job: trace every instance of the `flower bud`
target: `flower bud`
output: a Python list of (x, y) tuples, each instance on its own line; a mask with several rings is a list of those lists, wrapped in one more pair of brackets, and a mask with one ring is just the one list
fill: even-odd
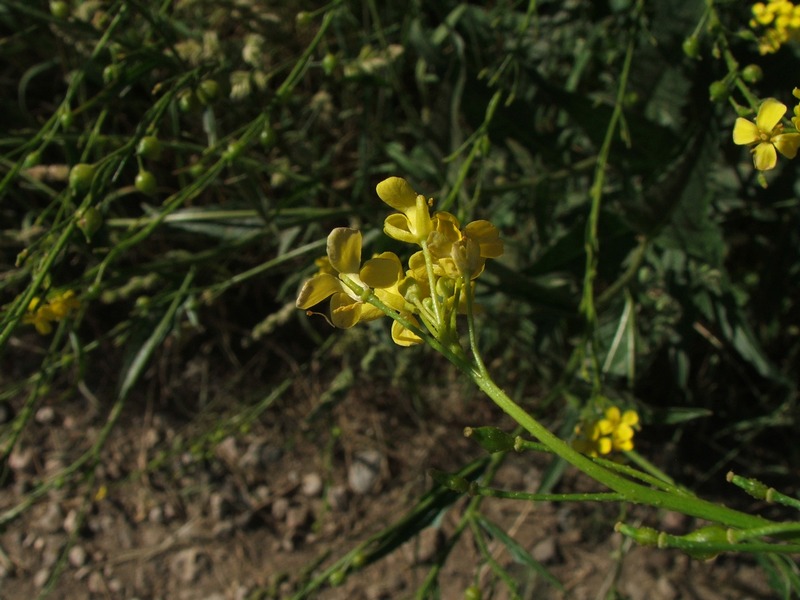
[(728, 94), (728, 86), (722, 81), (714, 81), (709, 87), (709, 94), (711, 101), (716, 102), (722, 102), (727, 98)]
[(142, 170), (136, 176), (134, 184), (137, 190), (147, 195), (154, 195), (157, 190), (157, 180), (151, 171)]
[(756, 83), (760, 81), (763, 77), (763, 70), (759, 65), (755, 64), (750, 64), (742, 69), (741, 74), (742, 79), (749, 83)]
[(76, 212), (77, 226), (84, 235), (87, 242), (90, 242), (92, 237), (102, 225), (103, 219), (101, 213), (96, 207), (91, 206), (81, 211)]
[(683, 51), (686, 56), (690, 58), (695, 60), (699, 58), (699, 41), (696, 36), (692, 35), (684, 40), (682, 46)]
[(69, 187), (77, 194), (88, 191), (90, 187), (96, 171), (95, 166), (91, 164), (81, 163), (77, 163), (71, 169), (69, 175)]

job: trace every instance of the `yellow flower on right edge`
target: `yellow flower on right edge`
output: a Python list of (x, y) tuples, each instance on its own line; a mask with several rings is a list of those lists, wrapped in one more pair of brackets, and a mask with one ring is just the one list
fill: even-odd
[(737, 118), (733, 130), (733, 142), (738, 145), (747, 145), (752, 147), (754, 166), (758, 171), (772, 170), (777, 165), (777, 151), (789, 159), (795, 158), (800, 142), (800, 133), (783, 133), (783, 126), (780, 121), (787, 110), (787, 106), (773, 98), (768, 98), (760, 104), (755, 123), (741, 117)]

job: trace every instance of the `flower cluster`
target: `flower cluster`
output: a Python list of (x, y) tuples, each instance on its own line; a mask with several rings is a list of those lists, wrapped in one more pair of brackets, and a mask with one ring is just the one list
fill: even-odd
[[(800, 133), (784, 133), (783, 126), (780, 122), (787, 110), (787, 106), (773, 98), (767, 98), (761, 103), (756, 118), (755, 123), (742, 117), (737, 118), (733, 130), (733, 140), (735, 144), (751, 146), (755, 169), (762, 171), (773, 169), (777, 163), (777, 151), (789, 159), (795, 158), (800, 142)], [(799, 110), (795, 109), (795, 118), (791, 120), (796, 126), (799, 120), (798, 115)]]
[[(444, 340), (454, 332), (455, 315), (466, 311), (466, 295), (473, 292), (473, 280), (483, 272), (486, 259), (499, 257), (503, 252), (503, 244), (495, 227), (486, 220), (473, 221), (462, 228), (457, 218), (448, 212), (429, 212), (433, 202), (416, 193), (408, 182), (398, 177), (391, 177), (379, 183), (376, 190), (380, 199), (396, 211), (385, 219), (383, 231), (387, 236), (420, 248), (409, 258), (406, 270), (393, 252), (384, 252), (361, 264), (362, 238), (360, 231), (349, 228), (335, 228), (327, 238), (327, 256), (317, 260), (319, 272), (302, 286), (296, 304), (298, 308), (308, 309), (329, 298), (330, 321), (335, 327), (348, 328), (361, 321), (376, 319), (387, 313), (373, 304), (381, 303), (415, 328), (422, 324), (437, 339)], [(392, 338), (398, 345), (409, 346), (422, 341), (418, 334), (396, 320), (392, 327)]]
[(75, 297), (75, 293), (71, 290), (67, 290), (53, 296), (46, 301), (38, 297), (34, 297), (29, 303), (27, 311), (23, 317), (23, 322), (27, 324), (32, 324), (40, 334), (45, 335), (50, 333), (53, 328), (53, 324), (60, 321), (74, 313), (80, 306), (80, 301)]
[(760, 31), (759, 50), (762, 55), (773, 53), (780, 49), (782, 45), (790, 41), (800, 40), (800, 6), (795, 6), (790, 0), (770, 0), (766, 3), (760, 2), (755, 3), (752, 8), (753, 17), (749, 23), (751, 28)]
[(605, 410), (601, 418), (586, 420), (578, 424), (575, 428), (576, 437), (571, 444), (578, 451), (584, 454), (595, 457), (609, 454), (613, 451), (631, 451), (634, 446), (633, 439), (635, 431), (638, 427), (639, 417), (636, 411), (632, 410), (621, 411), (615, 405)]

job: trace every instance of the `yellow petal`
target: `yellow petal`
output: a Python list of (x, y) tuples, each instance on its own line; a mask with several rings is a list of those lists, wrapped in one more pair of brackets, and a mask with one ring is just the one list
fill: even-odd
[(755, 124), (748, 120), (740, 117), (736, 119), (733, 131), (733, 140), (736, 145), (747, 145), (758, 142), (760, 140), (760, 136), (758, 128)]
[(604, 413), (606, 417), (612, 424), (614, 426), (620, 422), (621, 417), (621, 413), (618, 407), (613, 406), (606, 409), (605, 413)]
[(632, 439), (622, 441), (618, 441), (613, 444), (614, 448), (619, 451), (630, 451), (634, 449), (634, 444)]
[(358, 323), (361, 317), (362, 303), (354, 300), (345, 293), (337, 293), (332, 296), (331, 301), (331, 320), (334, 325), (339, 328), (349, 328)]
[(612, 450), (612, 444), (611, 440), (607, 437), (603, 437), (598, 440), (596, 444), (597, 452), (602, 455), (609, 454)]
[(399, 259), (391, 253), (385, 253), (391, 255), (391, 257), (378, 257), (368, 260), (364, 265), (360, 272), (361, 280), (367, 285), (372, 288), (387, 288), (397, 283), (401, 277), (402, 271), (402, 267)]
[(773, 138), (772, 141), (779, 152), (786, 157), (791, 159), (795, 157), (798, 150), (798, 146), (800, 146), (800, 134), (796, 133), (779, 134)]
[(766, 98), (759, 108), (756, 119), (756, 125), (759, 130), (766, 133), (771, 133), (788, 109), (784, 104), (773, 98)]
[(327, 254), (331, 264), (339, 273), (350, 274), (357, 274), (360, 268), (362, 237), (361, 232), (355, 229), (349, 228), (336, 228), (332, 230), (327, 239)]
[(398, 177), (390, 177), (378, 184), (376, 188), (377, 193), (381, 200), (396, 210), (404, 212), (415, 206), (417, 194), (407, 181)]
[[(391, 329), (392, 340), (398, 345), (403, 347), (407, 347), (421, 343), (422, 339), (414, 333), (403, 326), (395, 320)], [(417, 325), (419, 325), (415, 318), (407, 314), (406, 317)]]
[(411, 228), (409, 220), (405, 214), (397, 213), (393, 213), (386, 218), (384, 222), (384, 232), (388, 236), (399, 241), (413, 244), (417, 244), (417, 237), (411, 232)]
[(620, 424), (618, 428), (614, 431), (613, 438), (615, 443), (630, 440), (634, 437), (634, 431), (630, 425), (624, 424)]
[(307, 309), (321, 302), (333, 294), (339, 292), (343, 292), (342, 284), (338, 278), (326, 273), (322, 273), (316, 275), (304, 284), (299, 294), (296, 302), (296, 306), (301, 309)]
[(754, 165), (757, 170), (763, 171), (773, 169), (777, 163), (777, 153), (773, 144), (766, 142), (762, 142), (755, 147), (753, 154)]
[(622, 415), (621, 422), (630, 426), (636, 426), (639, 422), (639, 416), (637, 412), (633, 410), (626, 410)]

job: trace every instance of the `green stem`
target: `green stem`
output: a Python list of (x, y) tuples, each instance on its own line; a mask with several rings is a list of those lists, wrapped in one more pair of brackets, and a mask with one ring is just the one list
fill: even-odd
[(491, 398), (495, 404), (555, 454), (613, 491), (618, 493), (627, 501), (661, 508), (743, 529), (766, 526), (774, 523), (765, 519), (737, 511), (697, 498), (643, 486), (613, 472), (574, 450), (571, 446), (552, 433), (507, 396), (503, 390), (490, 378), (473, 372), (472, 378), (475, 384)]

